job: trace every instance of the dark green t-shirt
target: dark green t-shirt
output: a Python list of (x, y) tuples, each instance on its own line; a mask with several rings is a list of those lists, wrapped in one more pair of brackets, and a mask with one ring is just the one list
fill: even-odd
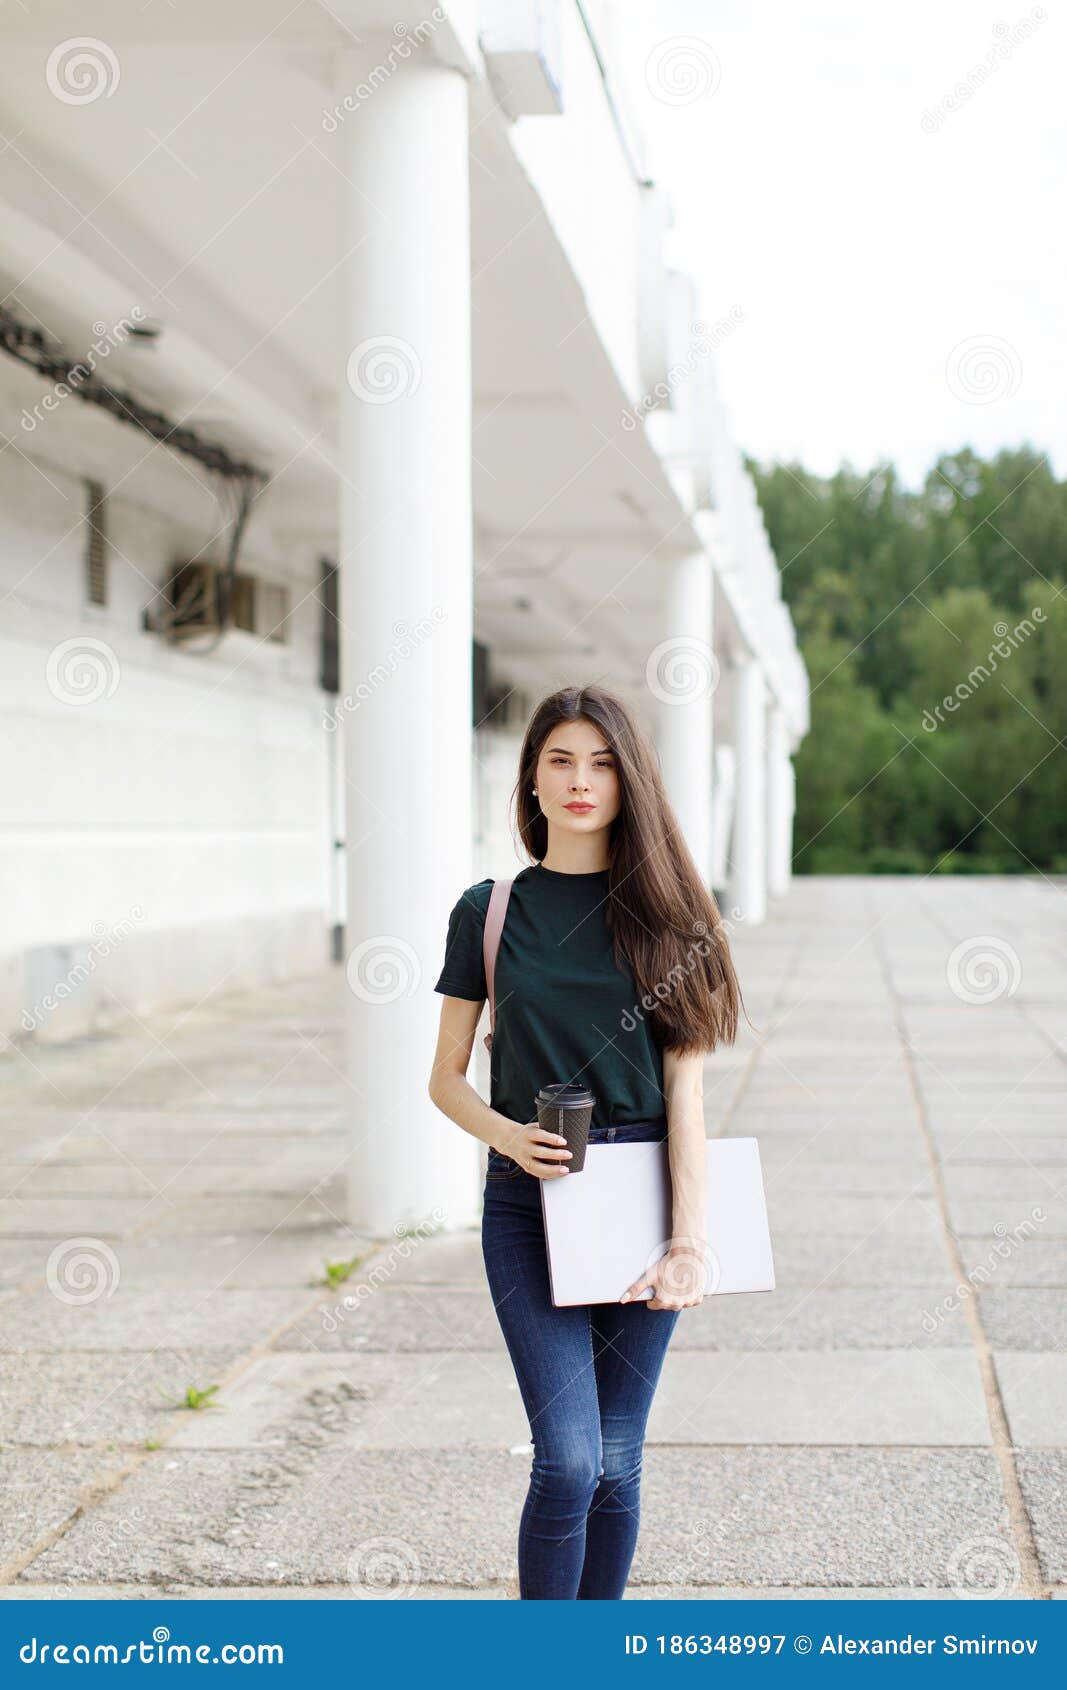
[[(491, 1056), (490, 1106), (509, 1119), (524, 1124), (536, 1119), (535, 1096), (541, 1085), (554, 1082), (581, 1083), (591, 1088), (595, 1099), (593, 1125), (618, 1126), (665, 1118), (662, 1058), (632, 974), (617, 966), (606, 922), (608, 870), (579, 874), (551, 871), (538, 864), (520, 870), (514, 878), (496, 962), (496, 1023)], [(487, 997), (482, 946), (485, 920), (493, 881), (488, 878), (465, 890), (449, 917), (444, 965), (434, 990), (446, 995), (480, 1001)]]

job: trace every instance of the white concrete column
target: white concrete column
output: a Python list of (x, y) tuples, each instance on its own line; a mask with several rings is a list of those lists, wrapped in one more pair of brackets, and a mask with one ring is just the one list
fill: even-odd
[(658, 748), (665, 786), (690, 851), (707, 887), (712, 885), (713, 702), (720, 677), (713, 644), (713, 567), (706, 553), (698, 552), (668, 561), (663, 567), (661, 641), (648, 679), (659, 701)]
[(738, 667), (735, 706), (736, 775), (737, 786), (733, 846), (731, 904), (747, 923), (757, 924), (765, 920), (767, 875), (766, 780), (766, 717), (767, 689), (759, 659), (745, 654)]
[(427, 1094), (441, 1000), (431, 989), (441, 968), (448, 912), (472, 876), (472, 567), (468, 87), (460, 73), (426, 57), (374, 78), (388, 43), (371, 41), (339, 55), (338, 98), (356, 98), (355, 110), (339, 106), (338, 151), (344, 340), (337, 350), (342, 486), (340, 568), (341, 668), (346, 815), (347, 1068), (351, 1091), (347, 1218), (356, 1230), (385, 1235), (400, 1220), (415, 1225), (439, 1208), (440, 1225), (468, 1224), (476, 1217), (478, 1144), (435, 1109)]
[(785, 713), (777, 702), (772, 702), (768, 713), (767, 734), (767, 890), (770, 897), (782, 897), (788, 892), (791, 878), (793, 802), (792, 787), (793, 770), (789, 753)]

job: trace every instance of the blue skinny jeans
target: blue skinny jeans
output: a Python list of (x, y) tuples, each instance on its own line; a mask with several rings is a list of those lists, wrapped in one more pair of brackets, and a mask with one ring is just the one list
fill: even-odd
[[(490, 1149), (483, 1197), (482, 1250), (489, 1287), (529, 1421), (534, 1451), (530, 1482), (519, 1525), (518, 1552), (520, 1599), (621, 1599), (638, 1538), (643, 1449), (646, 1424), (668, 1344), (681, 1311), (648, 1309), (643, 1301), (559, 1307), (552, 1305), (538, 1179), (502, 1153)], [(667, 1122), (663, 1120), (612, 1128), (592, 1127), (589, 1143), (623, 1143), (667, 1138)]]

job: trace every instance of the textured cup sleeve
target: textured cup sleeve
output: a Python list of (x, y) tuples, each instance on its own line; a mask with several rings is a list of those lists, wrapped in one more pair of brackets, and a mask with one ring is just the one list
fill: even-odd
[(483, 941), (486, 913), (485, 905), (475, 895), (481, 888), (468, 888), (454, 905), (449, 918), (443, 966), (434, 990), (442, 994), (477, 1001), (484, 1001), (488, 995), (483, 956)]

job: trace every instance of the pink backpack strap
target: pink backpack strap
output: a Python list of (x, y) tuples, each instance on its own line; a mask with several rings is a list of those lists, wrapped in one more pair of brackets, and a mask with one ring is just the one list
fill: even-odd
[(490, 1014), (491, 1031), (485, 1036), (484, 1045), (491, 1052), (495, 1025), (495, 964), (508, 903), (513, 883), (511, 879), (495, 880), (492, 888), (483, 933), (483, 956)]

